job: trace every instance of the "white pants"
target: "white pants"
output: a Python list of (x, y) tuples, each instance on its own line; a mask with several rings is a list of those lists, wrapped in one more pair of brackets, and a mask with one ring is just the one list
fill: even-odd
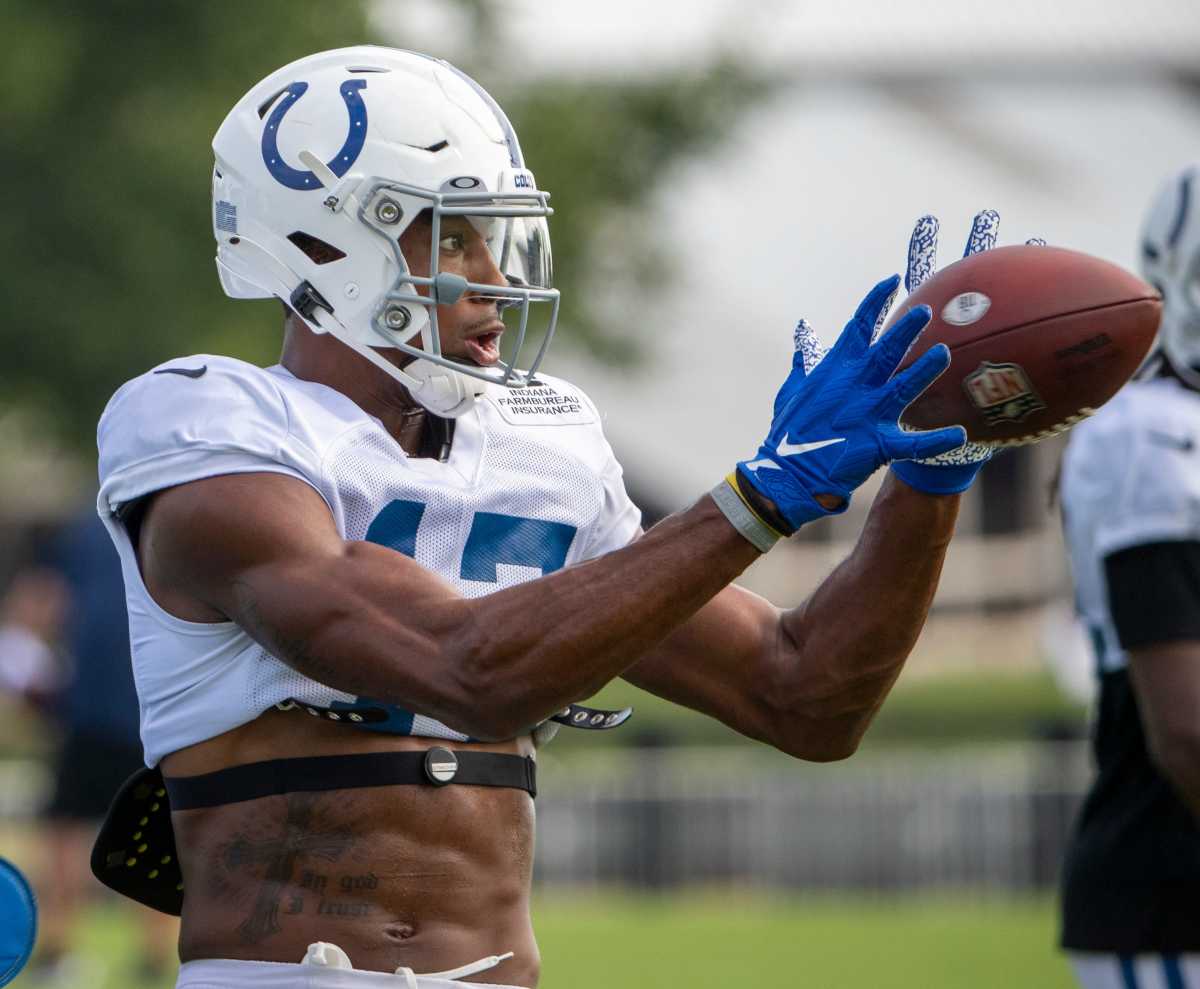
[(476, 982), (465, 983), (456, 977), (485, 971), (511, 955), (493, 956), (450, 972), (422, 975), (403, 968), (394, 974), (353, 969), (344, 952), (327, 942), (311, 945), (305, 959), (300, 964), (222, 959), (208, 959), (185, 962), (180, 969), (175, 989), (523, 989), (518, 987)]
[(1200, 989), (1200, 954), (1185, 954), (1173, 955), (1151, 954), (1123, 955), (1100, 953), (1069, 952), (1068, 956), (1082, 989)]

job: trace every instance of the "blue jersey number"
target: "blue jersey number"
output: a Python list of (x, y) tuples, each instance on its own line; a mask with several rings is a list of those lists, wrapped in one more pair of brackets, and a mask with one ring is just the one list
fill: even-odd
[[(461, 579), (493, 583), (499, 582), (497, 565), (504, 564), (539, 568), (544, 575), (562, 568), (577, 530), (569, 524), (478, 511), (475, 515), (463, 552), (459, 575)], [(365, 536), (365, 540), (386, 546), (411, 557), (415, 557), (416, 537), (426, 506), (419, 501), (397, 500), (388, 504), (373, 521)]]
[[(475, 516), (463, 552), (459, 574), (462, 579), (499, 584), (498, 565), (504, 564), (540, 568), (543, 574), (562, 569), (577, 529), (567, 524), (478, 511)], [(365, 540), (389, 547), (410, 557), (415, 557), (417, 533), (426, 508), (423, 503), (409, 500), (395, 500), (388, 504), (372, 522), (365, 536)], [(414, 715), (398, 706), (359, 696), (353, 703), (333, 702), (331, 710), (349, 712), (366, 707), (385, 709), (389, 715), (386, 721), (356, 725), (362, 729), (394, 734), (412, 734)]]

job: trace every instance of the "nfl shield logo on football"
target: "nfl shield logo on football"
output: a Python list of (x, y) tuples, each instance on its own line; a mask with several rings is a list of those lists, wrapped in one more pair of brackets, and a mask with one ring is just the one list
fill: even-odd
[(995, 363), (985, 361), (973, 372), (963, 379), (963, 385), (973, 404), (980, 410), (988, 424), (1021, 420), (1030, 414), (1046, 407), (1034, 390), (1026, 373), (1019, 365), (1012, 363)]

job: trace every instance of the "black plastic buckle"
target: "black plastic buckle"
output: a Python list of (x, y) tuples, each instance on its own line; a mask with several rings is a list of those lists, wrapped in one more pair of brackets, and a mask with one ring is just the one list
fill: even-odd
[(305, 280), (292, 292), (289, 300), (291, 308), (303, 317), (311, 320), (317, 308), (322, 308), (332, 315), (334, 312), (333, 308), (311, 283)]

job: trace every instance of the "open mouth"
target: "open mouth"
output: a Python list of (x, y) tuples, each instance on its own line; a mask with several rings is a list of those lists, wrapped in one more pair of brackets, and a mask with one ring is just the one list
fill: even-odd
[(497, 330), (491, 332), (468, 338), (464, 342), (468, 358), (478, 365), (483, 366), (492, 366), (500, 361), (500, 340), (504, 330)]

